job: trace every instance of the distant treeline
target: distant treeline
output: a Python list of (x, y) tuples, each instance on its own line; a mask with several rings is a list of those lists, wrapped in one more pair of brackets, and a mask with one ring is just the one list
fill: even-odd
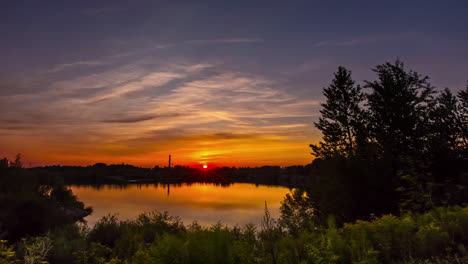
[(227, 184), (237, 182), (272, 185), (281, 185), (291, 187), (303, 186), (310, 176), (311, 166), (291, 166), (283, 168), (276, 166), (267, 166), (251, 168), (219, 167), (208, 169), (203, 169), (186, 166), (162, 167), (157, 166), (151, 169), (122, 164), (107, 165), (103, 163), (98, 163), (94, 165), (85, 167), (77, 166), (52, 166), (38, 167), (27, 169), (44, 182), (49, 183), (58, 181), (68, 185), (73, 184), (116, 184), (157, 182), (162, 183), (201, 182), (210, 182)]

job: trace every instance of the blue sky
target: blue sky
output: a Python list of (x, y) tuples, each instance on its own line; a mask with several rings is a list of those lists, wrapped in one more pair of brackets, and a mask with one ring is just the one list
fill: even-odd
[[(463, 89), (468, 79), (468, 1), (304, 1), (11, 1), (2, 4), (0, 11), (0, 57), (2, 61), (0, 67), (0, 154), (8, 156), (21, 152), (31, 161), (43, 164), (64, 162), (68, 164), (87, 164), (95, 161), (120, 162), (128, 161), (145, 166), (164, 162), (167, 152), (179, 153), (181, 163), (200, 162), (226, 163), (236, 157), (238, 164), (304, 164), (311, 160), (307, 143), (319, 140), (320, 134), (313, 126), (322, 100), (321, 89), (329, 83), (336, 68), (341, 65), (350, 69), (358, 83), (376, 78), (371, 69), (378, 64), (400, 58), (410, 68), (430, 77), (432, 84), (440, 88)], [(45, 147), (50, 155), (46, 158), (40, 154)], [(262, 145), (272, 147), (259, 150)]]

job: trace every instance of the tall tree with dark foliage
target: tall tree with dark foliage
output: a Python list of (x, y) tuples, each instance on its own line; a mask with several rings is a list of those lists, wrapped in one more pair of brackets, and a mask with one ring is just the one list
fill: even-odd
[(358, 144), (364, 140), (363, 131), (364, 133), (364, 112), (360, 106), (365, 97), (360, 88), (351, 77), (351, 72), (343, 67), (339, 67), (337, 72), (334, 74), (334, 78), (329, 86), (323, 89), (323, 93), (326, 98), (326, 102), (322, 104), (323, 109), (319, 111), (322, 114), (315, 126), (322, 131), (323, 137), (323, 141), (315, 145), (311, 144), (313, 155), (319, 158), (325, 159), (337, 156), (342, 156), (349, 157), (353, 155)]

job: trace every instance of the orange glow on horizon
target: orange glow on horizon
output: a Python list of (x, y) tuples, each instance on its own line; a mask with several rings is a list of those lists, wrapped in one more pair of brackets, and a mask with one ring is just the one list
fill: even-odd
[(167, 156), (171, 153), (173, 164), (201, 168), (205, 163), (209, 168), (224, 167), (254, 167), (267, 165), (278, 166), (305, 165), (310, 163), (314, 158), (310, 153), (309, 144), (315, 140), (308, 141), (306, 137), (302, 141), (297, 141), (286, 138), (279, 138), (266, 136), (254, 138), (238, 138), (227, 139), (208, 138), (199, 139), (196, 135), (180, 139), (167, 139), (163, 141), (136, 141), (131, 144), (124, 144), (122, 140), (109, 138), (108, 141), (101, 141), (95, 144), (84, 142), (79, 138), (71, 138), (59, 141), (52, 137), (41, 137), (33, 140), (16, 134), (5, 145), (0, 154), (0, 158), (5, 157), (13, 160), (17, 153), (21, 153), (25, 165), (29, 167), (52, 165), (88, 166), (96, 163), (117, 164), (129, 164), (141, 167), (151, 168), (155, 166), (167, 166)]

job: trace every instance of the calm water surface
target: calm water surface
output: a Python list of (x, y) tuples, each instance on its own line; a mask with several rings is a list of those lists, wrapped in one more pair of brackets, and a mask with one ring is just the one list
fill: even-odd
[(224, 224), (233, 225), (237, 224), (242, 225), (249, 223), (259, 224), (262, 218), (266, 200), (271, 216), (278, 218), (280, 203), (290, 189), (283, 187), (237, 183), (227, 186), (223, 186), (211, 184), (196, 183), (194, 184), (169, 185), (155, 184), (141, 185), (133, 184), (124, 186), (110, 185), (103, 185), (98, 188), (94, 186), (71, 186), (73, 193), (88, 206), (93, 206), (93, 213), (86, 218), (89, 226), (94, 225), (101, 217), (111, 213), (117, 213), (120, 220), (134, 219), (139, 213), (150, 211), (168, 211), (170, 215), (179, 216), (185, 224), (189, 224), (194, 220), (203, 225), (207, 226), (220, 221)]

